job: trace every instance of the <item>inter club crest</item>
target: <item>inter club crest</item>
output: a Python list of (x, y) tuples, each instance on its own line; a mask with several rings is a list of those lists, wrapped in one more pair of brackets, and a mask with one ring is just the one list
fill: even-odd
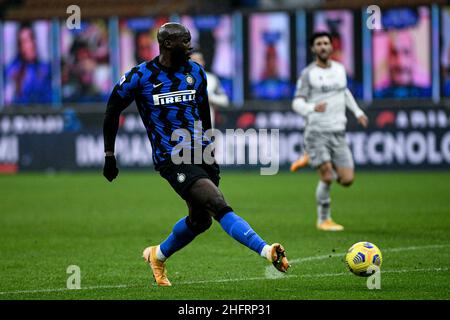
[(185, 181), (186, 177), (184, 173), (177, 173), (177, 180), (179, 183), (183, 183)]
[(186, 74), (185, 79), (188, 85), (193, 85), (195, 81), (191, 74)]

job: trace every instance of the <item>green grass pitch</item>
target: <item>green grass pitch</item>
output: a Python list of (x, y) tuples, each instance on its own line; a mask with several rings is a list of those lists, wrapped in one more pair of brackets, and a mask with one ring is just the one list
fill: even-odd
[[(153, 285), (150, 269), (141, 258), (143, 247), (161, 242), (168, 235), (175, 221), (186, 214), (185, 204), (159, 175), (147, 172), (121, 172), (117, 180), (110, 184), (98, 173), (68, 174), (20, 174), (16, 176), (0, 176), (0, 299), (303, 299), (450, 299), (450, 172), (395, 173), (391, 172), (358, 172), (354, 185), (348, 190), (334, 184), (332, 191), (332, 207), (334, 219), (347, 229), (340, 233), (326, 233), (315, 230), (316, 213), (314, 195), (317, 178), (313, 172), (306, 171), (295, 174), (283, 173), (273, 176), (261, 176), (255, 171), (223, 171), (221, 188), (230, 205), (268, 242), (282, 242), (293, 265), (286, 276), (276, 277), (267, 262), (226, 235), (217, 223), (168, 261), (168, 271), (173, 287), (159, 288)], [(383, 253), (381, 290), (368, 290), (365, 279), (352, 275), (343, 264), (344, 253), (353, 243), (365, 240), (375, 243)], [(66, 286), (68, 265), (78, 265), (81, 271), (81, 290), (68, 290)]]

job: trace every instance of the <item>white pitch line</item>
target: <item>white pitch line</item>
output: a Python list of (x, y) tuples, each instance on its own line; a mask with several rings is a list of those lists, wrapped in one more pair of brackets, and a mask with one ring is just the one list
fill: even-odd
[[(412, 246), (408, 247), (392, 248), (383, 249), (383, 253), (389, 252), (412, 251), (417, 250), (434, 249), (438, 249), (450, 246), (450, 244), (438, 244), (436, 245)], [(321, 260), (325, 260), (329, 258), (338, 257), (344, 257), (345, 253), (331, 253), (333, 254), (313, 256), (301, 258), (293, 259), (289, 261), (290, 265), (309, 261)], [(284, 276), (270, 265), (265, 268), (265, 274), (266, 278), (271, 279), (276, 279), (281, 278)]]
[[(442, 244), (440, 245), (431, 245), (419, 246), (415, 246), (396, 248), (389, 248), (382, 250), (383, 253), (388, 252), (412, 251), (416, 250), (433, 249), (437, 249), (441, 248), (448, 247), (450, 246), (450, 244)], [(317, 260), (321, 260), (333, 257), (342, 257), (346, 254), (344, 253), (331, 253), (333, 254), (306, 257), (290, 260), (290, 264), (294, 264), (302, 262)]]
[(52, 289), (46, 289), (30, 290), (14, 291), (6, 292), (0, 292), (0, 295), (11, 294), (32, 293), (44, 293), (63, 292), (67, 291), (86, 290), (108, 289), (114, 289), (127, 288), (138, 287), (141, 285), (127, 285), (123, 284), (125, 285), (112, 285), (92, 286), (82, 287), (79, 289), (58, 288)]
[[(242, 281), (248, 281), (269, 280), (264, 277), (248, 277), (246, 278), (223, 279), (211, 280), (187, 281), (182, 281), (177, 283), (176, 285), (189, 285), (194, 284), (217, 283), (235, 282)], [(351, 272), (342, 272), (340, 273), (332, 273), (312, 274), (296, 275), (282, 274), (282, 279), (289, 278), (318, 278), (327, 277), (344, 276), (348, 275), (351, 276)], [(423, 268), (411, 269), (389, 270), (381, 270), (380, 273), (397, 273), (420, 272), (430, 272), (449, 271), (449, 267), (435, 267), (433, 268)], [(128, 287), (133, 287), (132, 285)]]
[[(215, 280), (193, 281), (178, 282), (175, 286), (182, 285), (202, 284), (209, 283), (220, 283), (233, 282), (250, 281), (271, 280), (264, 277), (254, 277), (250, 278), (221, 279)], [(327, 277), (348, 276), (352, 275), (348, 272), (343, 272), (339, 273), (310, 274), (298, 275), (286, 275), (282, 276), (282, 279), (293, 278), (322, 278)], [(76, 292), (76, 289), (59, 288), (57, 289), (29, 290), (4, 292), (0, 292), (0, 295), (11, 294), (42, 293), (66, 292), (71, 291)], [(400, 273), (423, 272), (434, 272), (449, 271), (449, 268), (445, 267), (443, 268), (427, 268), (413, 269), (391, 270), (385, 270), (381, 271), (382, 274), (389, 273)], [(87, 290), (110, 289), (123, 289), (145, 287), (142, 285), (106, 285), (104, 286), (96, 286), (84, 287), (77, 290)]]
[[(268, 266), (272, 270), (276, 271), (277, 277), (267, 277), (267, 271), (265, 277), (240, 278), (228, 279), (207, 280), (178, 282), (176, 285), (186, 285), (212, 283), (222, 283), (244, 281), (253, 281), (277, 279), (298, 278), (315, 278), (332, 277), (350, 275), (350, 272), (315, 274), (293, 275), (288, 275), (282, 274), (275, 270), (272, 266)], [(0, 292), (0, 295), (15, 294), (51, 293), (61, 292), (65, 292), (81, 290), (115, 289), (121, 289), (144, 287), (144, 285), (135, 285), (123, 284), (121, 285), (108, 285), (83, 287), (79, 289), (56, 288), (52, 289), (25, 290), (15, 291), (8, 291)], [(432, 249), (441, 248), (450, 246), (450, 244), (445, 244), (443, 245), (431, 245), (396, 248), (384, 249), (383, 252), (392, 252), (413, 250)], [(446, 267), (444, 268), (431, 268), (413, 269), (391, 270), (382, 270), (381, 273), (396, 273), (419, 272), (432, 272), (447, 271), (450, 269)], [(294, 259), (289, 263), (297, 263), (307, 261), (322, 260), (330, 257), (330, 256), (334, 257), (343, 256), (343, 254), (332, 254), (326, 255), (305, 257), (301, 259)]]

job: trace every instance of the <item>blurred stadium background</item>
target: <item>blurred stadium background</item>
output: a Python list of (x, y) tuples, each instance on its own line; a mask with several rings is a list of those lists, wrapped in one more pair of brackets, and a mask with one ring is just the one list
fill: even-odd
[[(1, 61), (0, 88), (0, 173), (30, 171), (72, 171), (101, 168), (103, 161), (103, 147), (101, 127), (105, 103), (112, 88), (124, 72), (142, 61), (156, 56), (158, 51), (155, 35), (158, 26), (168, 21), (180, 21), (191, 29), (194, 46), (204, 52), (207, 69), (217, 75), (230, 101), (229, 107), (216, 107), (216, 127), (220, 129), (233, 128), (280, 129), (280, 164), (284, 169), (303, 152), (302, 132), (304, 125), (303, 119), (291, 111), (291, 101), (299, 73), (312, 59), (307, 43), (308, 36), (315, 30), (327, 30), (333, 35), (334, 59), (341, 61), (347, 69), (349, 87), (371, 120), (370, 129), (363, 131), (349, 116), (348, 135), (358, 168), (372, 169), (448, 169), (450, 162), (450, 68), (450, 8), (442, 1), (325, 1), (318, 0), (176, 1), (131, 0), (127, 1), (66, 1), (34, 0), (12, 1), (2, 0), (0, 15), (0, 55)], [(117, 149), (118, 157), (122, 168), (151, 168), (150, 147), (135, 107), (130, 106), (122, 117)], [(368, 13), (366, 9), (372, 3), (381, 7), (381, 30), (370, 30), (367, 26)], [(80, 28), (70, 29), (74, 11), (67, 8), (74, 3), (79, 7), (81, 16)], [(234, 168), (232, 161), (227, 164), (219, 153), (219, 162)]]

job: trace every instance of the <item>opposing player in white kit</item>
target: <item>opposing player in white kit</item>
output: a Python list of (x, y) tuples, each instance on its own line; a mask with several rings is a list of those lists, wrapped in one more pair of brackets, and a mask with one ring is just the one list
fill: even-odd
[(292, 106), (295, 111), (306, 118), (306, 125), (304, 135), (305, 150), (309, 157), (309, 162), (312, 167), (316, 168), (320, 177), (316, 192), (317, 211), (318, 215), (317, 228), (326, 231), (341, 231), (345, 228), (331, 220), (330, 200), (330, 187), (334, 179), (343, 186), (349, 187), (354, 179), (354, 165), (352, 155), (345, 138), (345, 131), (347, 119), (345, 113), (347, 107), (352, 112), (363, 127), (367, 127), (368, 119), (364, 113), (357, 105), (351, 93), (347, 88), (346, 72), (342, 64), (329, 59), (332, 52), (331, 35), (324, 32), (313, 34), (310, 41), (311, 50), (316, 57), (315, 61), (306, 67), (298, 80), (295, 96)]
[[(207, 85), (208, 97), (210, 105), (211, 124), (214, 129), (215, 124), (216, 112), (218, 111), (218, 107), (223, 108), (229, 107), (229, 99), (223, 88), (217, 75), (211, 72), (205, 71), (207, 78)], [(198, 63), (205, 68), (206, 62), (204, 57), (201, 51), (197, 50), (193, 50), (191, 54), (190, 59)]]

